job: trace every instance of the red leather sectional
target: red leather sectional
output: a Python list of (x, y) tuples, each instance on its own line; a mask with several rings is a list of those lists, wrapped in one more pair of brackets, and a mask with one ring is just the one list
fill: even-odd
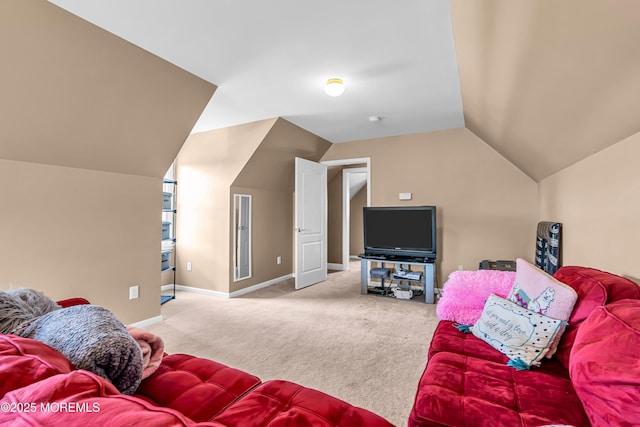
[(623, 277), (590, 268), (572, 266), (561, 268), (554, 274), (555, 278), (573, 287), (578, 294), (578, 299), (554, 358), (544, 360), (539, 368), (519, 371), (506, 365), (508, 358), (473, 335), (460, 332), (451, 321), (440, 321), (429, 348), (427, 366), (420, 380), (409, 420), (409, 427), (440, 426), (460, 426), (469, 427), (492, 426), (512, 426), (535, 427), (555, 425), (611, 427), (640, 426), (640, 352), (640, 286)]
[[(0, 426), (28, 425), (33, 426), (73, 426), (77, 425), (96, 426), (214, 426), (218, 427), (339, 426), (392, 427), (390, 423), (374, 413), (351, 405), (327, 394), (286, 381), (276, 380), (263, 383), (255, 376), (210, 360), (179, 354), (165, 356), (159, 369), (142, 383), (134, 396), (123, 395), (108, 381), (90, 372), (75, 369), (64, 356), (52, 348), (35, 340), (9, 335), (0, 335)], [(63, 306), (86, 303), (86, 299), (76, 299), (59, 302)]]

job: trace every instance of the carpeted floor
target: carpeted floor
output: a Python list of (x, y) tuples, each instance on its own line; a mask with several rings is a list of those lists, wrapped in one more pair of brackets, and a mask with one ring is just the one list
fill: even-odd
[(258, 376), (263, 380), (284, 379), (316, 389), (377, 413), (398, 426), (405, 427), (419, 378), (425, 366), (427, 349), (437, 322), (435, 306), (416, 300), (407, 301), (373, 295), (360, 295), (359, 262), (354, 262), (348, 272), (330, 272), (328, 280), (301, 290), (294, 290), (293, 279), (232, 299), (223, 299), (194, 293), (178, 292), (176, 299), (162, 306), (163, 322), (151, 326), (147, 329), (163, 338), (168, 353), (186, 353), (215, 360)]

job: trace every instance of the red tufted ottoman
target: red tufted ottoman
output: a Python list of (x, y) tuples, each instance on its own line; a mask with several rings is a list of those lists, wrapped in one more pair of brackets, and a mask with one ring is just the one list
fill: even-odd
[(254, 427), (299, 426), (330, 427), (338, 426), (345, 427), (394, 427), (390, 423), (379, 416), (367, 410), (353, 406), (348, 403), (319, 391), (307, 388), (297, 384), (281, 380), (274, 380), (267, 382), (252, 390), (213, 420), (225, 426)]
[(254, 376), (211, 360), (205, 359), (183, 354), (172, 354), (163, 358), (162, 363), (156, 372), (150, 377), (144, 380), (137, 391), (136, 396), (146, 400), (158, 406), (177, 410), (194, 421), (199, 422), (211, 420), (233, 402), (249, 390), (261, 383), (260, 379)]

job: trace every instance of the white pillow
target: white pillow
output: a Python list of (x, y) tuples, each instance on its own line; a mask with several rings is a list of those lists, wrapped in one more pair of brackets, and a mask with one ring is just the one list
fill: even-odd
[(471, 330), (473, 334), (510, 358), (509, 365), (521, 369), (528, 369), (533, 365), (538, 366), (540, 361), (550, 350), (550, 346), (556, 336), (562, 333), (564, 329), (562, 321), (528, 310), (508, 300), (493, 294), (487, 299), (480, 318)]

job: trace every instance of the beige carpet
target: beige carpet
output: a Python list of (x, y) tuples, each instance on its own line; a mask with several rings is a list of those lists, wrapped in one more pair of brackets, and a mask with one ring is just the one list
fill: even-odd
[(168, 353), (186, 353), (211, 359), (256, 375), (263, 380), (284, 379), (319, 390), (379, 414), (397, 426), (406, 426), (418, 381), (425, 366), (427, 349), (437, 322), (435, 305), (413, 300), (409, 301), (371, 295), (360, 295), (359, 262), (353, 262), (349, 272), (331, 272), (327, 281), (296, 291), (292, 279), (232, 300), (179, 291), (177, 298), (161, 306), (164, 322), (149, 326), (149, 330), (163, 338)]

